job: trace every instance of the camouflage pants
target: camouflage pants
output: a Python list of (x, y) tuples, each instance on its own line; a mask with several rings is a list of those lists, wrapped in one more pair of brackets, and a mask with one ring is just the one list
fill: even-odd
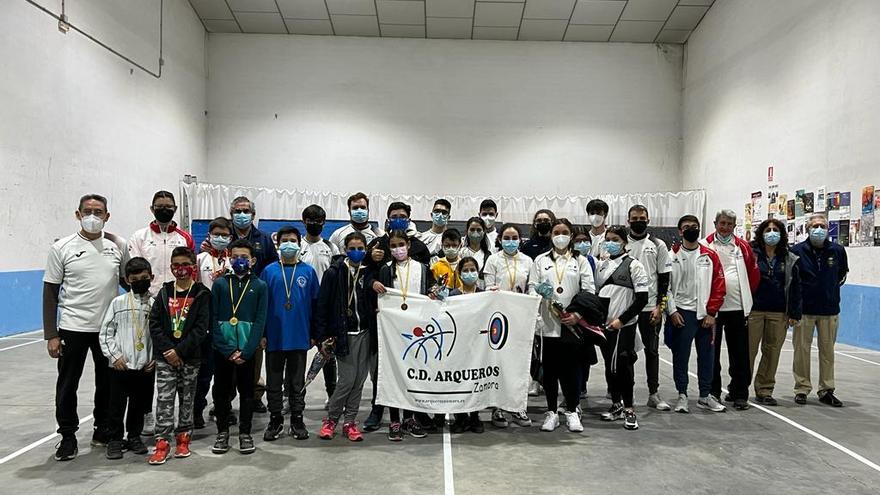
[[(163, 438), (170, 441), (174, 433), (191, 432), (193, 427), (193, 413), (195, 390), (199, 366), (186, 364), (176, 369), (163, 360), (158, 360), (156, 366), (156, 383), (157, 389), (155, 439)], [(178, 399), (178, 421), (176, 430), (174, 426), (175, 415), (174, 411), (175, 395)]]

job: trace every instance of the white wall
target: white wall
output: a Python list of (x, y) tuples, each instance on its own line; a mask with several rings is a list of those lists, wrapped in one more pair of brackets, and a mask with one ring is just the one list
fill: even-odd
[[(880, 3), (875, 0), (734, 0), (717, 0), (687, 43), (683, 101), (683, 188), (706, 187), (709, 212), (725, 206), (741, 212), (750, 192), (767, 188), (767, 166), (773, 164), (781, 192), (793, 193), (795, 189), (827, 186), (829, 191), (853, 191), (853, 218), (858, 218), (858, 204), (863, 185), (880, 185), (880, 92), (877, 85), (880, 78)], [(880, 286), (880, 248), (848, 248), (852, 269), (850, 282)]]
[[(61, 35), (56, 20), (21, 0), (0, 0), (0, 162), (4, 203), (0, 211), (0, 271), (44, 268), (47, 248), (55, 238), (73, 233), (78, 227), (73, 215), (79, 196), (93, 191), (109, 196), (111, 216), (108, 231), (127, 236), (150, 220), (149, 205), (153, 192), (163, 188), (177, 193), (179, 178), (185, 173), (204, 175), (206, 165), (205, 138), (205, 31), (189, 4), (184, 1), (166, 1), (164, 13), (164, 66), (161, 80), (132, 68), (129, 64), (74, 31)], [(98, 16), (86, 19), (71, 17), (71, 22), (81, 22), (113, 38), (114, 32), (127, 29), (124, 21)], [(157, 46), (153, 69), (158, 59)]]
[(676, 190), (679, 186), (681, 47), (638, 44), (516, 42), (210, 34), (208, 41), (208, 157), (210, 165), (206, 179), (214, 182), (339, 192), (358, 190), (395, 193), (524, 195)]

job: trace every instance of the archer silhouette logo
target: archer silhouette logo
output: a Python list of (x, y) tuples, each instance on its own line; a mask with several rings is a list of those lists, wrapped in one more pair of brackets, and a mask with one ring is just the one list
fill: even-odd
[(405, 348), (402, 357), (404, 361), (409, 355), (427, 364), (429, 358), (442, 362), (443, 357), (450, 355), (455, 345), (457, 330), (457, 326), (455, 320), (449, 312), (445, 312), (437, 318), (432, 317), (428, 323), (423, 326), (415, 326), (410, 333), (401, 333), (402, 337), (410, 341), (409, 345)]
[(494, 350), (501, 350), (507, 342), (509, 326), (508, 319), (503, 313), (495, 312), (490, 318), (486, 329), (480, 331), (481, 334), (487, 334), (489, 347)]

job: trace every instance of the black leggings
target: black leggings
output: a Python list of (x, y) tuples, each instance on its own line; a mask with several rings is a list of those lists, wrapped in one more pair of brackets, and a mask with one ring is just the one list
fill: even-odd
[[(390, 418), (391, 422), (401, 422), (401, 412), (400, 414), (401, 409), (397, 408), (389, 408)], [(403, 410), (403, 419), (405, 420), (409, 419), (413, 417), (413, 412), (408, 410)]]
[[(606, 330), (607, 341), (601, 348), (605, 363), (605, 367), (613, 403), (623, 402), (624, 406), (628, 408), (633, 407), (634, 367), (637, 357), (635, 350), (635, 335), (637, 324), (622, 327), (619, 331)], [(615, 345), (616, 347), (616, 362), (613, 362), (615, 357)]]
[(581, 363), (578, 346), (562, 342), (560, 337), (543, 337), (543, 384), (549, 411), (556, 411), (560, 383), (565, 400), (567, 412), (575, 412), (579, 403), (578, 374)]

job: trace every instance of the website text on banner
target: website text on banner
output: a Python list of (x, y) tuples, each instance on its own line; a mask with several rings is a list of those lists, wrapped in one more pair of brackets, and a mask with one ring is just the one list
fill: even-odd
[(491, 291), (453, 297), (440, 301), (417, 295), (407, 295), (405, 299), (399, 291), (390, 290), (379, 298), (378, 333), (378, 390), (377, 403), (416, 411), (445, 413), (468, 412), (494, 407), (515, 411), (526, 409), (530, 362), (540, 297), (514, 293)]

